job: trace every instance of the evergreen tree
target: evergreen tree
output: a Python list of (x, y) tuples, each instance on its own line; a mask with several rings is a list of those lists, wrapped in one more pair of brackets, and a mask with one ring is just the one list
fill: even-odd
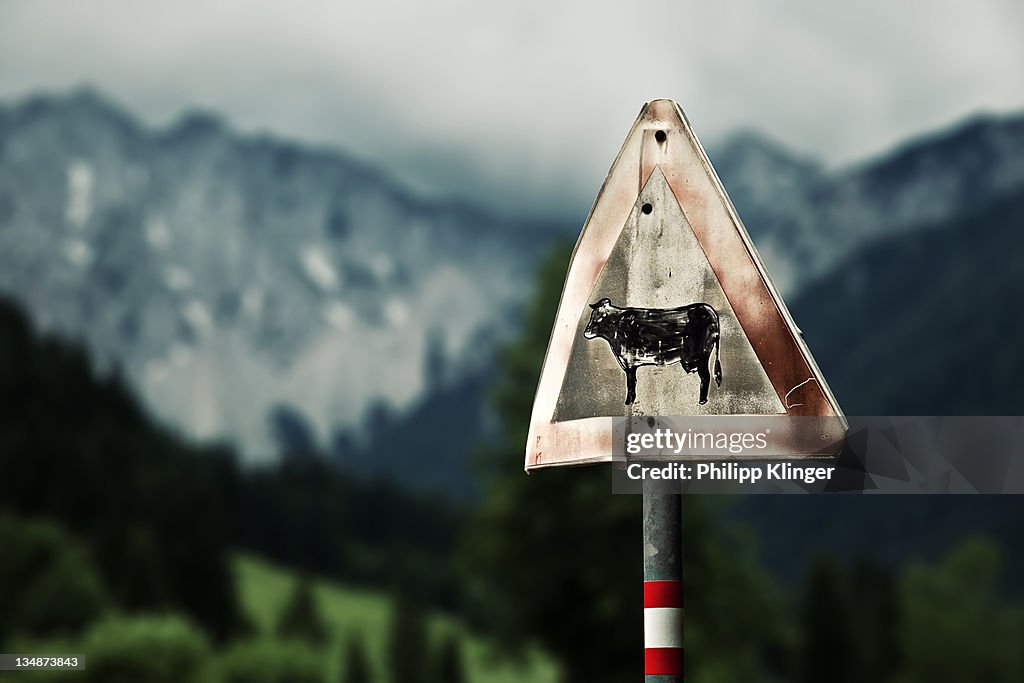
[(0, 645), (9, 636), (36, 637), (77, 632), (103, 613), (110, 606), (104, 588), (88, 556), (75, 539), (50, 522), (28, 521), (0, 512), (0, 635)]
[(878, 682), (890, 679), (898, 670), (901, 658), (901, 615), (898, 590), (892, 572), (871, 558), (863, 557), (856, 562), (851, 570), (850, 587), (856, 616), (855, 625), (859, 635), (858, 642), (864, 643), (864, 650), (860, 654), (862, 675), (864, 679)]
[(368, 659), (366, 655), (364, 643), (361, 637), (351, 637), (346, 644), (342, 683), (369, 683), (373, 680)]
[(434, 673), (434, 683), (465, 683), (466, 679), (462, 650), (459, 640), (455, 634), (449, 634), (444, 640), (435, 658)]
[(328, 638), (328, 629), (323, 620), (316, 599), (312, 583), (306, 576), (298, 580), (287, 605), (280, 616), (277, 627), (277, 634), (283, 638), (292, 638), (305, 641), (315, 645), (322, 645)]
[(1019, 602), (1010, 602), (1002, 589), (1004, 558), (999, 546), (984, 538), (969, 538), (957, 546), (937, 567), (911, 566), (903, 578), (904, 622), (902, 626), (905, 658), (901, 680), (910, 683), (975, 683), (1018, 683), (1024, 679), (1024, 611)]
[(802, 636), (801, 664), (798, 679), (803, 683), (819, 683), (826, 681), (837, 683), (861, 683), (860, 663), (857, 656), (856, 628), (853, 624), (853, 613), (849, 594), (839, 569), (831, 558), (822, 557), (815, 562), (805, 584), (800, 613)]
[(401, 587), (394, 599), (387, 650), (390, 679), (390, 683), (428, 683), (429, 678), (427, 674), (429, 666), (428, 641), (424, 614), (420, 602), (410, 589)]
[(130, 610), (142, 610), (166, 605), (166, 590), (161, 568), (159, 550), (148, 528), (136, 526), (129, 533), (123, 544), (123, 552), (117, 579), (114, 583), (119, 603)]

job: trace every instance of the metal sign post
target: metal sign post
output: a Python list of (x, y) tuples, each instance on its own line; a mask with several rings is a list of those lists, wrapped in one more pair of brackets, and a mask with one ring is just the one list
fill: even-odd
[[(645, 666), (646, 681), (653, 683), (674, 683), (683, 681), (683, 590), (682, 495), (660, 493), (653, 490), (644, 490), (643, 497), (644, 628)], [(654, 488), (649, 485), (644, 489)]]
[[(762, 457), (808, 458), (835, 455), (845, 439), (846, 421), (682, 110), (671, 100), (654, 100), (643, 107), (609, 172), (574, 249), (534, 401), (525, 460), (526, 471), (548, 467), (628, 460), (623, 437), (652, 436), (634, 431), (671, 424), (673, 419), (710, 419), (750, 429), (756, 422), (773, 441)], [(655, 489), (651, 480), (644, 480), (645, 672), (650, 682), (682, 681), (683, 666), (682, 513), (680, 487)], [(736, 458), (734, 450), (711, 454), (714, 458)]]

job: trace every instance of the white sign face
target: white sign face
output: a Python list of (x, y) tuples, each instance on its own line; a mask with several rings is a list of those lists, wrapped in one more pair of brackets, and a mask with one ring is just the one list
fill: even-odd
[(836, 417), (840, 432), (846, 422), (777, 292), (712, 167), (679, 107), (666, 99), (646, 104), (610, 171), (574, 250), (534, 403), (526, 455), (526, 469), (612, 460), (613, 451), (611, 418), (637, 416), (759, 415)]

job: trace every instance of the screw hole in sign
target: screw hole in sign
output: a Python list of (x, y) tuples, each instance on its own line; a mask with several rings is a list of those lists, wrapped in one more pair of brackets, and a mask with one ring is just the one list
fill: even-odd
[(655, 134), (655, 138), (657, 142), (662, 143), (668, 138), (664, 130), (658, 130)]
[(649, 203), (644, 203), (641, 209), (644, 214), (648, 214), (652, 213), (653, 209), (652, 205)]

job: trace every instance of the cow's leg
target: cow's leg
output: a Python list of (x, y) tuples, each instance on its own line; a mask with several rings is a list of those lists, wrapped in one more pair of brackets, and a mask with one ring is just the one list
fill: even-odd
[(700, 394), (699, 403), (703, 405), (707, 402), (710, 382), (710, 373), (708, 365), (710, 358), (707, 356), (703, 356), (697, 365), (697, 369), (700, 380)]
[(625, 401), (625, 405), (631, 405), (635, 402), (636, 379), (636, 372), (637, 368), (634, 366), (627, 366), (625, 368), (627, 383), (627, 393)]

